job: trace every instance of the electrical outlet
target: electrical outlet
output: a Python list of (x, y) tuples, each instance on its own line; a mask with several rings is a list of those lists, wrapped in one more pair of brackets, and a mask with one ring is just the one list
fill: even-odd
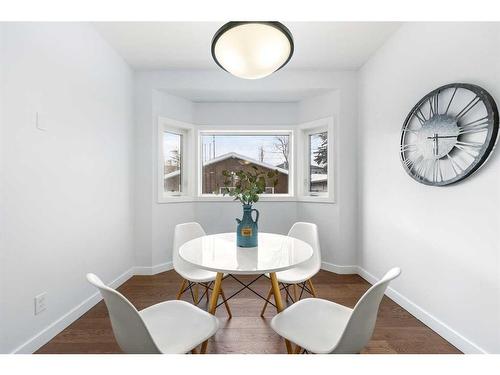
[(37, 315), (46, 310), (47, 306), (46, 305), (46, 292), (43, 293), (36, 296), (35, 297), (35, 315)]

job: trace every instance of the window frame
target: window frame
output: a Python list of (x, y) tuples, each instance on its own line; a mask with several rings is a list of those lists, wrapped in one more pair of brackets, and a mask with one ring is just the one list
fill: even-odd
[(289, 126), (281, 128), (274, 126), (262, 126), (248, 125), (250, 126), (228, 127), (222, 127), (198, 128), (196, 135), (197, 146), (196, 161), (197, 159), (196, 178), (196, 200), (203, 201), (226, 201), (230, 202), (235, 199), (227, 195), (227, 196), (208, 194), (202, 194), (202, 162), (201, 158), (202, 152), (202, 136), (217, 135), (234, 136), (257, 135), (289, 135), (289, 152), (288, 187), (288, 194), (261, 194), (258, 201), (292, 201), (296, 200), (295, 195), (295, 180), (294, 175), (295, 157), (294, 153), (295, 145), (295, 130), (293, 126)]
[[(298, 173), (297, 180), (298, 201), (314, 202), (321, 203), (335, 203), (335, 197), (334, 193), (335, 189), (335, 162), (336, 158), (334, 157), (335, 149), (334, 145), (336, 139), (335, 134), (333, 117), (329, 117), (303, 123), (298, 126), (298, 140), (300, 147), (297, 148), (301, 151), (297, 155), (299, 159), (297, 164), (300, 166)], [(327, 192), (312, 192), (309, 190), (310, 186), (310, 136), (327, 131), (328, 142), (327, 157), (328, 162), (327, 178), (328, 188)]]
[[(192, 201), (192, 177), (193, 179), (192, 167), (193, 161), (188, 150), (192, 149), (193, 145), (193, 141), (194, 125), (180, 121), (162, 117), (158, 117), (158, 132), (157, 136), (158, 140), (157, 147), (157, 190), (158, 202), (163, 203), (172, 202)], [(163, 137), (165, 132), (180, 135), (182, 140), (181, 145), (181, 165), (180, 169), (181, 183), (181, 192), (164, 192), (164, 160)]]
[[(170, 196), (179, 196), (183, 194), (185, 189), (185, 183), (183, 163), (184, 155), (184, 147), (186, 133), (182, 131), (176, 131), (169, 129), (164, 129), (163, 132), (162, 146), (163, 160), (165, 159), (165, 154), (164, 156), (165, 149), (163, 148), (164, 144), (164, 138), (166, 133), (180, 137), (180, 144), (179, 155), (180, 159), (179, 172), (179, 191), (165, 191), (165, 185), (164, 187), (165, 179), (165, 175), (163, 175), (163, 194)], [(163, 169), (165, 166), (163, 163)]]
[[(288, 194), (262, 194), (259, 200), (263, 202), (296, 202), (335, 203), (336, 171), (336, 144), (337, 140), (333, 116), (299, 124), (269, 125), (261, 125), (215, 126), (197, 125), (160, 116), (157, 123), (157, 150), (153, 153), (156, 155), (157, 203), (206, 202), (233, 202), (233, 197), (208, 194), (202, 194), (201, 163), (201, 134), (209, 134), (260, 135), (290, 135), (290, 146), (289, 189)], [(308, 133), (315, 133), (322, 128), (326, 128), (328, 135), (328, 194), (309, 195), (304, 184), (304, 179), (309, 158), (309, 146), (306, 142)], [(163, 146), (163, 131), (167, 131), (184, 135), (182, 145), (183, 154), (181, 163), (182, 185), (182, 192), (178, 194), (170, 194), (163, 192), (163, 167), (164, 163)]]

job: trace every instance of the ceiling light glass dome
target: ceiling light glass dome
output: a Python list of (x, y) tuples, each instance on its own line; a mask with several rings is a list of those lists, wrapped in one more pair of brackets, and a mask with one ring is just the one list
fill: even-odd
[(216, 63), (223, 69), (238, 77), (246, 79), (257, 79), (265, 77), (282, 68), (291, 59), (294, 49), (293, 38), (289, 30), (279, 22), (258, 22), (230, 22), (219, 28), (212, 41), (212, 55)]

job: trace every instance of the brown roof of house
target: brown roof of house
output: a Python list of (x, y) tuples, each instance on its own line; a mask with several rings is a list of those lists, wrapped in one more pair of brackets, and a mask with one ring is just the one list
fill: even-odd
[(281, 173), (286, 174), (288, 174), (288, 170), (284, 169), (280, 167), (271, 165), (267, 163), (256, 160), (240, 154), (234, 152), (230, 152), (219, 156), (213, 159), (207, 161), (203, 164), (204, 166), (216, 163), (229, 158), (235, 158), (244, 160), (249, 162), (250, 163), (264, 167), (269, 169), (276, 170)]

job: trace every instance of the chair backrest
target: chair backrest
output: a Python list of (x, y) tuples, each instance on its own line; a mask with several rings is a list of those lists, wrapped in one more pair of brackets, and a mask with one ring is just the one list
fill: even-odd
[(179, 256), (179, 248), (186, 242), (196, 238), (204, 236), (206, 234), (202, 227), (199, 223), (195, 222), (190, 222), (176, 225), (174, 232), (173, 251), (173, 263), (174, 269), (179, 270), (179, 269), (187, 266), (186, 262), (182, 260)]
[(382, 279), (371, 287), (361, 298), (356, 304), (346, 327), (336, 347), (333, 352), (336, 353), (353, 354), (358, 353), (367, 345), (372, 335), (376, 322), (379, 306), (386, 289), (389, 283), (400, 275), (401, 271), (399, 268), (393, 268), (386, 273)]
[(312, 258), (303, 264), (300, 265), (300, 267), (306, 267), (311, 269), (311, 271), (315, 273), (319, 271), (321, 267), (321, 254), (319, 240), (318, 229), (316, 224), (304, 222), (296, 222), (291, 228), (288, 234), (288, 236), (296, 238), (301, 240), (309, 244), (313, 249), (313, 254)]
[(121, 294), (115, 290), (106, 286), (95, 274), (89, 273), (86, 279), (99, 290), (104, 300), (108, 310), (115, 338), (122, 350), (126, 353), (160, 353), (160, 352), (149, 332), (137, 309)]

